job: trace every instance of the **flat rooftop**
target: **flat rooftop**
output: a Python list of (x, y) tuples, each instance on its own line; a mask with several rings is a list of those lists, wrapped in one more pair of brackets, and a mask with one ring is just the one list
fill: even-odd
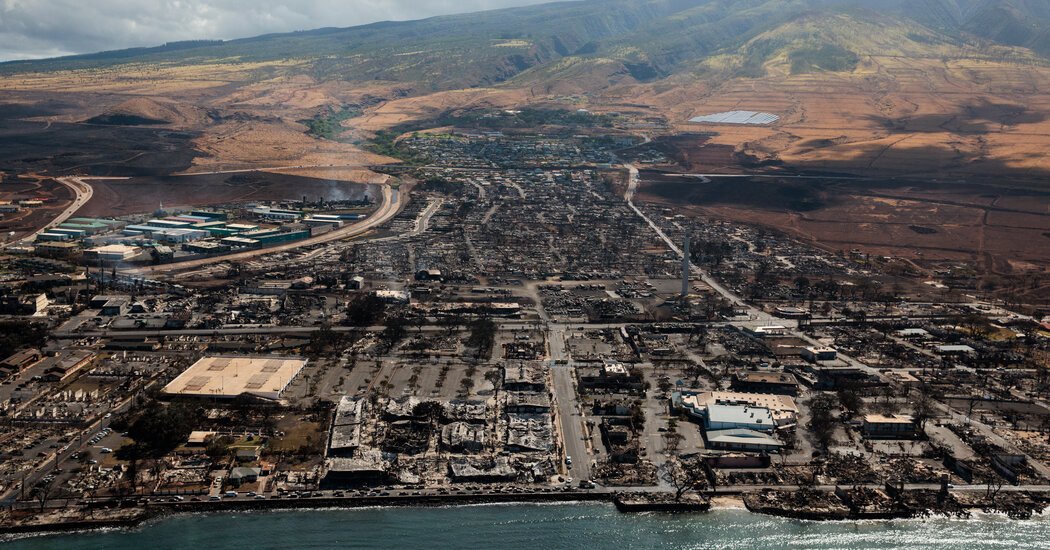
[(295, 357), (210, 356), (202, 358), (188, 368), (162, 390), (169, 395), (193, 396), (232, 399), (243, 393), (269, 399), (279, 399), (285, 388), (301, 371), (308, 361), (303, 358)]

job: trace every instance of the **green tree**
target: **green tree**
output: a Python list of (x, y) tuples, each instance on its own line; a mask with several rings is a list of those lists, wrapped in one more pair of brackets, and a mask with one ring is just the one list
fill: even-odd
[(376, 324), (383, 316), (385, 312), (386, 306), (383, 301), (373, 294), (367, 294), (356, 298), (348, 305), (346, 323), (351, 326), (360, 327), (366, 327)]
[(829, 394), (821, 394), (811, 400), (809, 404), (811, 416), (810, 423), (810, 428), (816, 439), (819, 446), (826, 450), (831, 443), (835, 426), (832, 411), (835, 407), (835, 401)]
[(468, 339), (468, 345), (476, 348), (476, 357), (480, 358), (491, 354), (491, 351), (495, 341), (495, 337), (497, 328), (495, 323), (488, 317), (483, 317), (475, 320), (470, 324), (470, 335)]
[(122, 447), (117, 451), (131, 459), (159, 458), (171, 452), (181, 444), (185, 442), (200, 418), (200, 410), (187, 404), (175, 403), (166, 406), (154, 401), (131, 425), (127, 435), (135, 442)]

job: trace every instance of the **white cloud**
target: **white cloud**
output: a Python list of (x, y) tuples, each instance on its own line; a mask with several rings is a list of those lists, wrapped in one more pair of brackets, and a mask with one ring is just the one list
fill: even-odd
[(275, 32), (284, 32), (325, 27), (345, 27), (385, 20), (409, 20), (439, 15), (542, 3), (546, 0), (172, 0), (0, 0), (0, 60), (37, 58), (161, 44), (172, 41), (202, 39), (234, 39)]

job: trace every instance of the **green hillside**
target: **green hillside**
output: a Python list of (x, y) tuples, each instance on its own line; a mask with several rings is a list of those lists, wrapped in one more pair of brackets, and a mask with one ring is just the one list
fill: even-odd
[(510, 79), (583, 78), (597, 71), (623, 79), (649, 81), (685, 71), (730, 70), (740, 76), (758, 76), (774, 67), (792, 72), (850, 71), (857, 62), (857, 56), (873, 54), (912, 56), (1022, 57), (1031, 62), (1032, 54), (1007, 47), (1029, 48), (1041, 56), (1050, 54), (1050, 3), (1039, 0), (594, 0), (557, 3), (404, 22), (387, 22), (349, 28), (330, 28), (222, 42), (203, 41), (44, 60), (0, 63), (0, 74), (110, 67), (128, 63), (176, 64), (299, 61), (292, 70), (306, 73), (320, 81), (336, 80), (410, 83), (415, 92), (497, 85)]

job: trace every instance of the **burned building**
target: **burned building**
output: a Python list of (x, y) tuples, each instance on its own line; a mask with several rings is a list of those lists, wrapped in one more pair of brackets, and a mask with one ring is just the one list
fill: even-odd
[(789, 373), (757, 371), (733, 373), (730, 387), (733, 391), (747, 393), (764, 393), (794, 396), (798, 394), (799, 385), (795, 376)]

